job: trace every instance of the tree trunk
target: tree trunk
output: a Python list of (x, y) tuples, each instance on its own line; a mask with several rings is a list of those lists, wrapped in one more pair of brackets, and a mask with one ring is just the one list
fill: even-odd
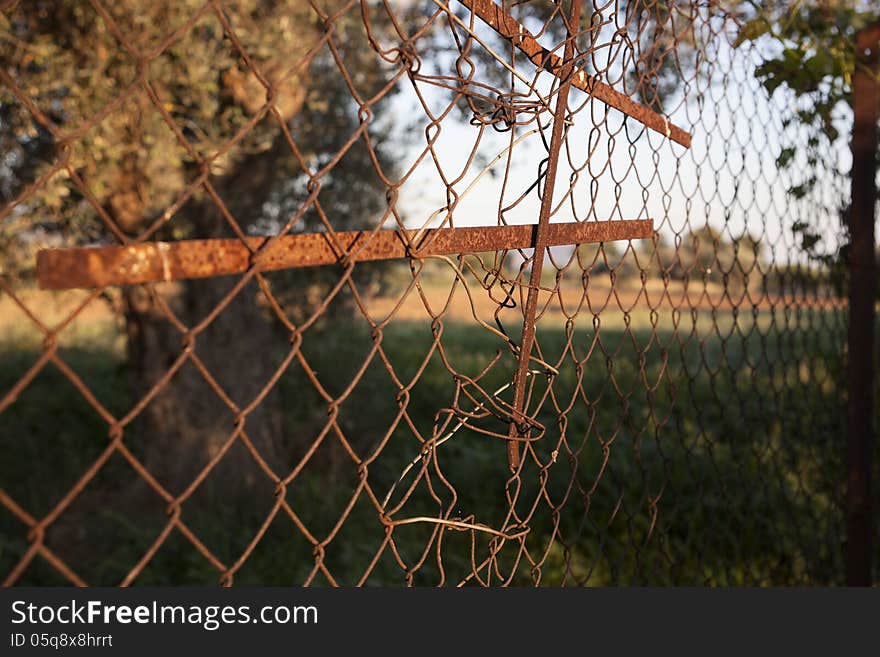
[[(237, 413), (211, 386), (193, 362), (185, 362), (173, 377), (163, 385), (135, 422), (135, 440), (148, 470), (173, 493), (181, 493), (207, 463), (224, 446), (236, 429)], [(239, 412), (256, 398), (270, 379), (281, 359), (272, 349), (275, 337), (257, 302), (256, 285), (250, 284), (195, 338), (194, 353)], [(133, 288), (126, 295), (126, 322), (130, 369), (137, 398), (147, 394), (162, 378), (184, 350), (184, 335), (167, 319), (154, 299), (142, 288)], [(244, 430), (264, 460), (280, 474), (284, 463), (281, 453), (281, 419), (278, 391), (273, 389), (245, 419)], [(233, 282), (228, 279), (189, 283), (169, 292), (157, 292), (185, 325), (194, 326), (218, 304)], [(249, 486), (256, 471), (250, 457), (240, 449), (232, 449), (221, 462), (219, 469), (225, 487)]]
[[(194, 363), (188, 360), (159, 390), (134, 423), (138, 453), (151, 473), (174, 493), (182, 492), (235, 432), (237, 415), (263, 391), (284, 356), (272, 346), (284, 344), (274, 332), (257, 283), (252, 279), (194, 340), (194, 353), (235, 407), (220, 397)], [(129, 364), (136, 400), (149, 393), (184, 351), (185, 334), (167, 318), (158, 302), (145, 287), (133, 287), (125, 292), (125, 312)], [(264, 152), (249, 156), (231, 173), (215, 182), (233, 215), (245, 229), (269, 194), (280, 167), (281, 143)], [(238, 280), (230, 276), (154, 286), (155, 291), (187, 328), (194, 328), (216, 307)], [(244, 419), (244, 431), (265, 461), (280, 475), (289, 458), (282, 455), (281, 436), (282, 427), (279, 394), (274, 387)], [(189, 208), (185, 215), (197, 237), (230, 237), (232, 233), (218, 208), (209, 197)], [(218, 480), (225, 488), (250, 485), (258, 474), (256, 462), (239, 447), (233, 447), (220, 463)]]

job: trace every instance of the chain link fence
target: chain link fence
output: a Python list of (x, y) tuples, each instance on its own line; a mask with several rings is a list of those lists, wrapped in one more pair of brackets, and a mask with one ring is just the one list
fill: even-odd
[[(843, 583), (847, 573), (847, 431), (848, 229), (851, 113), (843, 109), (821, 133), (803, 118), (805, 99), (766, 82), (775, 43), (749, 36), (746, 10), (736, 3), (643, 1), (547, 2), (314, 0), (306, 1), (46, 2), (6, 2), (0, 29), (0, 169), (2, 261), (0, 308), (0, 571), (6, 584), (534, 585), (778, 585)], [(871, 472), (869, 440), (858, 472)]]

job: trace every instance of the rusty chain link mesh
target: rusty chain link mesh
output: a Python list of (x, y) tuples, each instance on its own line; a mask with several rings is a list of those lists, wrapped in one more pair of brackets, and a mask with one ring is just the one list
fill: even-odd
[[(826, 159), (778, 161), (810, 136), (788, 120), (791, 99), (768, 93), (754, 76), (758, 45), (734, 46), (737, 24), (716, 2), (584, 2), (575, 28), (569, 3), (505, 3), (505, 7), (545, 48), (570, 61), (694, 135), (689, 150), (573, 87), (568, 94), (557, 167), (550, 167), (554, 108), (566, 79), (536, 65), (457, 0), (426, 3), (322, 0), (305, 3), (206, 2), (156, 3), (156, 10), (92, 0), (76, 9), (126, 75), (96, 95), (101, 108), (81, 116), (46, 89), (18, 83), (41, 43), (21, 44), (0, 66), (1, 100), (53, 146), (44, 166), (8, 194), (1, 217), (22, 261), (6, 265), (0, 300), (0, 431), (3, 440), (0, 567), (5, 584), (414, 584), (418, 585), (777, 584), (841, 582), (844, 301), (832, 281), (809, 261), (794, 226), (813, 224), (830, 250), (844, 239), (835, 211), (846, 204), (846, 178)], [(340, 251), (340, 264), (300, 275), (260, 271), (260, 250), (247, 273), (211, 281), (64, 292), (38, 291), (32, 281), (36, 247), (299, 232), (471, 226), (537, 223), (548, 172), (555, 169), (550, 221), (654, 220), (655, 239), (551, 248), (543, 263), (520, 413), (513, 395), (532, 265), (531, 249), (428, 257), (369, 267)], [(137, 221), (90, 178), (101, 144), (138, 125), (153, 132), (158, 124), (186, 179), (161, 180)], [(216, 55), (216, 79), (240, 81), (239, 111), (218, 125), (203, 125), (175, 100), (176, 73), (195, 42)], [(271, 152), (290, 166), (288, 191), (266, 193), (259, 208), (235, 202), (236, 183), (227, 163)], [(138, 361), (128, 310), (146, 303), (170, 341), (161, 360)], [(216, 352), (272, 359), (272, 370), (225, 372)], [(215, 229), (182, 228), (181, 216), (193, 202), (213, 207)], [(255, 343), (246, 326), (227, 330), (247, 306), (272, 328)], [(78, 217), (53, 233), (40, 222), (75, 197)], [(191, 409), (194, 436), (162, 440), (155, 416), (181, 427)], [(295, 23), (295, 38), (260, 36), (258, 19)], [(35, 8), (10, 7), (4, 29), (14, 35), (19, 15)], [(522, 461), (511, 474), (506, 447), (514, 436)], [(812, 176), (819, 182), (799, 195), (790, 191)], [(274, 421), (278, 442), (256, 435)], [(180, 306), (199, 294), (198, 317)], [(54, 53), (78, 61), (69, 44)], [(183, 382), (199, 396), (180, 399)], [(127, 193), (139, 194), (134, 168)]]

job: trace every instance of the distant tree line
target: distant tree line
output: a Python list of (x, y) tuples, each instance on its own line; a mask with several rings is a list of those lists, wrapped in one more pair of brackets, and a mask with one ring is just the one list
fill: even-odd
[(762, 245), (759, 239), (747, 233), (733, 239), (726, 232), (707, 224), (698, 229), (671, 237), (657, 232), (652, 240), (635, 240), (631, 242), (614, 242), (580, 245), (567, 275), (580, 277), (584, 271), (590, 275), (608, 274), (620, 282), (639, 278), (643, 273), (650, 278), (665, 278), (669, 280), (703, 280), (723, 285), (746, 287), (759, 280), (766, 265)]

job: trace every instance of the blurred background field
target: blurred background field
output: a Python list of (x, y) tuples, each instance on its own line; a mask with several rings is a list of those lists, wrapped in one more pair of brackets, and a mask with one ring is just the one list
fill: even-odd
[[(573, 392), (578, 377), (584, 390), (566, 416), (567, 445), (539, 444), (541, 452), (557, 451), (558, 468), (549, 472), (545, 493), (526, 482), (519, 498), (527, 505), (544, 493), (558, 510), (539, 513), (530, 524), (535, 546), (554, 545), (542, 569), (547, 582), (582, 579), (587, 584), (700, 582), (716, 584), (832, 582), (842, 535), (832, 510), (840, 501), (842, 411), (836, 408), (842, 363), (836, 336), (844, 317), (838, 301), (828, 298), (804, 315), (783, 298), (767, 298), (750, 312), (725, 309), (720, 287), (701, 282), (685, 312), (672, 310), (684, 289), (665, 288), (661, 297), (635, 279), (616, 286), (614, 308), (633, 308), (626, 313), (607, 310), (611, 282), (601, 274), (587, 286), (568, 280), (560, 289), (564, 307), (582, 303), (595, 308), (599, 332), (583, 311), (571, 328), (571, 346), (557, 297), (537, 325), (543, 360), (557, 364), (554, 389)], [(52, 365), (40, 372), (4, 415), (4, 433), (18, 438), (19, 449), (3, 451), (2, 477), (6, 491), (36, 514), (48, 512), (108, 443), (107, 424)], [(161, 500), (142, 491), (126, 462), (114, 456), (96, 481), (51, 532), (91, 581), (115, 581), (149, 546), (167, 518)], [(325, 440), (287, 495), (305, 525), (317, 536), (333, 531), (332, 522), (360, 491), (353, 511), (324, 557), (338, 584), (356, 584), (386, 535), (361, 490), (353, 461), (337, 441)], [(107, 299), (94, 304), (58, 336), (61, 357), (109, 412), (122, 417), (132, 405), (122, 323)], [(434, 334), (442, 334), (443, 355), (458, 370), (474, 376), (498, 353), (502, 359), (480, 384), (491, 392), (509, 381), (516, 363), (502, 339), (474, 326), (474, 314), (488, 322), (498, 305), (459, 289), (448, 303), (450, 286), (440, 269), (421, 283), (428, 306), (449, 308)], [(456, 516), (498, 526), (507, 512), (504, 443), (462, 427), (436, 450), (458, 495)], [(250, 461), (254, 485), (243, 502), (226, 497), (223, 482), (210, 477), (185, 517), (222, 560), (234, 560), (259, 529), (275, 495)], [(385, 367), (375, 358), (341, 406), (339, 420), (357, 450), (368, 454), (387, 434), (398, 413), (398, 392)], [(374, 346), (366, 321), (353, 319), (307, 332), (302, 348), (317, 376), (338, 382), (335, 395), (355, 376)], [(284, 584), (304, 580), (311, 570), (311, 547), (286, 518), (277, 518), (235, 582)], [(434, 338), (419, 290), (413, 289), (382, 333), (381, 348), (398, 377), (406, 383), (425, 360)], [(326, 422), (326, 405), (295, 365), (279, 380), (290, 468)], [(3, 299), (0, 386), (7, 389), (40, 355), (41, 335), (7, 297)], [(435, 351), (409, 394), (408, 420), (428, 437), (440, 409), (451, 407), (454, 382)], [(217, 572), (183, 540), (165, 544), (138, 581), (144, 583), (213, 582)], [(391, 431), (389, 442), (369, 471), (371, 485), (380, 499), (421, 451), (420, 442), (403, 422)], [(445, 573), (426, 563), (413, 583), (463, 580), (471, 570), (467, 533), (451, 533), (442, 545)], [(19, 295), (50, 327), (86, 296), (33, 291)], [(410, 560), (417, 560), (431, 531), (415, 525), (396, 529), (397, 548)], [(365, 584), (399, 584), (401, 570), (387, 554)], [(401, 297), (380, 295), (370, 302), (370, 315), (379, 323)], [(1, 563), (9, 569), (27, 544), (5, 537)], [(409, 502), (411, 515), (436, 513), (436, 503), (425, 495)], [(134, 424), (127, 445), (136, 454), (151, 437)], [(50, 569), (34, 569), (24, 581), (35, 584), (58, 583)], [(573, 469), (593, 487), (572, 494), (569, 481)], [(15, 536), (14, 519), (6, 517), (3, 537)], [(516, 581), (527, 582), (533, 574), (524, 562)], [(559, 419), (545, 411), (539, 419), (551, 427)]]

